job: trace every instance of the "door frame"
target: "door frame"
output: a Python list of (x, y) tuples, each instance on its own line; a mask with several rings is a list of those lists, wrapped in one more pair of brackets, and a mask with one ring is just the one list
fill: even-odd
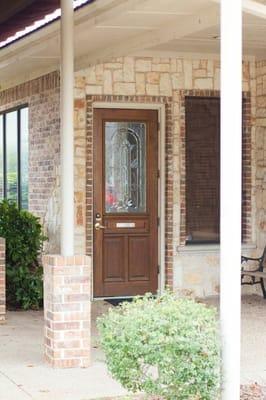
[[(125, 109), (154, 110), (158, 111), (158, 165), (159, 170), (158, 185), (158, 216), (160, 219), (160, 223), (158, 229), (158, 257), (160, 269), (158, 276), (158, 291), (160, 295), (165, 289), (165, 206), (161, 206), (165, 204), (165, 132), (165, 104), (137, 103), (129, 103), (123, 102), (119, 103), (113, 102), (99, 102), (95, 101), (92, 106), (93, 110), (98, 108), (115, 109)], [(98, 297), (94, 298), (93, 278), (92, 280), (92, 295), (93, 299), (98, 300), (103, 299)], [(93, 253), (92, 255), (92, 266), (93, 264)], [(93, 172), (93, 181), (94, 179), (94, 170)]]

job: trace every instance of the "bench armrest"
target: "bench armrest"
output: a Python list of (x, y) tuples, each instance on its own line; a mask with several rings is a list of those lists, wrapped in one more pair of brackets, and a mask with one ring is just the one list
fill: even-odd
[(245, 256), (241, 256), (241, 263), (244, 262), (245, 262), (250, 260), (259, 262), (261, 261), (261, 257), (257, 258), (247, 257)]
[(241, 270), (241, 274), (244, 275), (246, 274), (244, 273), (250, 274), (254, 272), (263, 272), (259, 269), (261, 268), (259, 268), (252, 270), (247, 270), (243, 268), (245, 267), (242, 267)]
[(251, 257), (241, 256), (241, 264), (242, 264), (246, 262), (252, 260), (250, 261), (255, 261), (257, 265), (257, 268), (255, 269), (249, 270), (245, 270), (245, 265), (246, 264), (242, 265), (241, 270), (242, 273), (246, 271), (247, 272), (259, 272), (263, 271), (263, 266), (261, 265), (262, 259), (262, 257), (256, 258)]

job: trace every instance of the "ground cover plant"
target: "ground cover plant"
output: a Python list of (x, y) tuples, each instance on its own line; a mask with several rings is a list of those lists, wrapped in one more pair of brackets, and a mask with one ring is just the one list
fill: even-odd
[(181, 299), (170, 293), (166, 293), (162, 296), (155, 298), (150, 295), (136, 299), (131, 303), (124, 303), (118, 307), (110, 309), (108, 313), (99, 318), (97, 323), (100, 335), (100, 341), (105, 354), (109, 371), (125, 388), (132, 392), (142, 391), (149, 395), (157, 396), (169, 400), (212, 400), (218, 397), (220, 382), (220, 350), (216, 311), (213, 309), (189, 299)]
[(0, 204), (0, 237), (6, 238), (6, 290), (7, 304), (9, 308), (37, 309), (42, 305), (43, 297), (42, 267), (39, 262), (40, 255), (42, 250), (43, 244), (46, 239), (44, 235), (39, 219), (28, 211), (19, 209), (14, 201), (3, 200)]

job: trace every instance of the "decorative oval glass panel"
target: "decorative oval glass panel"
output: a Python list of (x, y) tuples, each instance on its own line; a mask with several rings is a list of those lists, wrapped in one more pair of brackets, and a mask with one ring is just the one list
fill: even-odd
[(109, 213), (127, 213), (131, 212), (138, 213), (142, 213), (146, 211), (146, 124), (141, 122), (105, 122), (105, 211)]

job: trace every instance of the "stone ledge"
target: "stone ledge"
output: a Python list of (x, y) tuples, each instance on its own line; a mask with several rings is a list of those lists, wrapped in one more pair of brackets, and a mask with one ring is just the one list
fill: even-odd
[[(215, 254), (219, 255), (220, 249), (220, 244), (203, 244), (197, 245), (189, 244), (191, 245), (180, 246), (176, 246), (176, 254), (184, 255), (188, 255), (195, 254), (195, 255), (200, 254), (206, 254), (206, 255), (215, 253)], [(253, 250), (257, 248), (256, 244), (252, 243), (248, 243), (246, 244), (242, 244), (242, 251), (249, 250)]]

